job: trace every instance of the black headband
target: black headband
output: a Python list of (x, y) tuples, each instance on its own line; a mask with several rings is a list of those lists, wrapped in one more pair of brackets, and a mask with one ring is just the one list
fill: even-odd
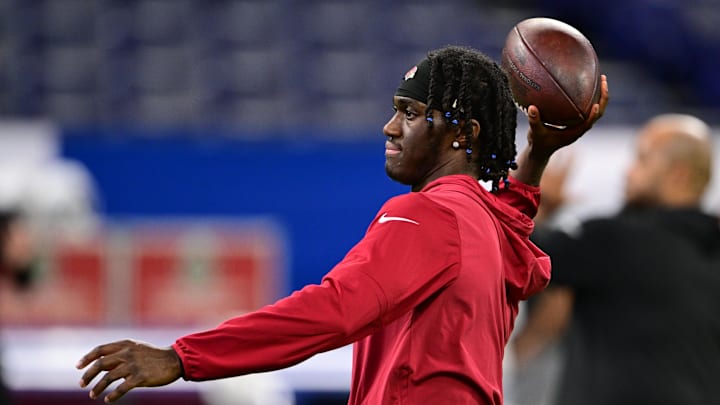
[(430, 63), (429, 59), (425, 58), (407, 72), (403, 78), (395, 94), (397, 96), (408, 97), (421, 102), (427, 104), (430, 73)]

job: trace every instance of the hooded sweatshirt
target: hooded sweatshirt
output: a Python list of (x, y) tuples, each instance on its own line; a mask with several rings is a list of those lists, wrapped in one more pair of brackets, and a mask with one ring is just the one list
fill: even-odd
[[(349, 404), (502, 404), (502, 362), (505, 345), (511, 333), (519, 301), (544, 288), (550, 276), (550, 260), (528, 240), (534, 224), (526, 214), (537, 209), (538, 190), (518, 183), (496, 195), (489, 193), (471, 176), (453, 175), (434, 180), (421, 191), (395, 197), (386, 202), (374, 218), (365, 236), (323, 279), (321, 285), (311, 285), (263, 309), (228, 321), (213, 330), (185, 336), (173, 345), (184, 366), (184, 378), (192, 380), (212, 379), (283, 368), (300, 362), (317, 353), (354, 343), (352, 380)], [(526, 213), (510, 206), (504, 201), (510, 202)]]

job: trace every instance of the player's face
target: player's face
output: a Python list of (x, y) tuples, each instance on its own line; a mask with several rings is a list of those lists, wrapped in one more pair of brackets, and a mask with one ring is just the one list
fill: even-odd
[(426, 104), (410, 98), (395, 96), (393, 100), (394, 114), (384, 126), (383, 131), (388, 138), (386, 142), (386, 171), (389, 177), (403, 184), (411, 185), (413, 191), (417, 191), (436, 178), (439, 170), (447, 160), (444, 153), (443, 140), (446, 127), (438, 112), (435, 112), (433, 126), (429, 127), (425, 116)]
[(661, 192), (668, 169), (668, 163), (663, 152), (662, 148), (658, 143), (658, 138), (651, 133), (640, 133), (637, 144), (635, 158), (627, 174), (625, 191), (626, 197), (626, 201), (629, 205), (644, 206), (657, 205), (661, 200)]

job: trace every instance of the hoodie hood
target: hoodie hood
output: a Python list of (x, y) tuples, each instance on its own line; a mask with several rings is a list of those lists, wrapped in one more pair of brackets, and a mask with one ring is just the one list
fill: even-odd
[[(515, 207), (518, 202), (528, 203), (536, 198), (531, 192), (517, 184), (507, 189), (503, 189), (497, 194), (491, 193), (481, 186), (477, 180), (468, 175), (452, 175), (443, 177), (428, 184), (423, 191), (430, 191), (435, 187), (442, 184), (444, 189), (451, 189), (469, 196), (476, 201), (490, 213), (494, 220), (499, 235), (504, 266), (503, 271), (506, 288), (509, 298), (514, 301), (524, 300), (544, 289), (550, 281), (551, 266), (549, 257), (530, 241), (529, 237), (534, 228), (534, 221)], [(506, 201), (513, 201), (513, 206), (509, 205)]]

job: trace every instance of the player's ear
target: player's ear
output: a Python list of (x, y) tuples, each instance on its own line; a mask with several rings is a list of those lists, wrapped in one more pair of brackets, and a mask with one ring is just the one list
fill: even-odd
[(467, 124), (463, 125), (458, 128), (457, 135), (458, 139), (462, 138), (463, 140), (472, 139), (473, 145), (478, 138), (481, 130), (479, 122), (475, 119), (471, 119)]
[(467, 124), (461, 121), (460, 125), (456, 129), (456, 137), (465, 137), (470, 136), (474, 139), (478, 138), (481, 130), (479, 122), (475, 119), (471, 119)]
[(470, 135), (472, 136), (473, 140), (476, 140), (479, 136), (481, 129), (479, 122), (475, 119), (471, 119), (468, 126), (470, 129), (471, 133)]
[(481, 130), (479, 122), (475, 119), (471, 119), (467, 124), (461, 123), (457, 128), (455, 132), (455, 140), (459, 142), (463, 147), (467, 147), (466, 144), (468, 141), (472, 144), (475, 144), (479, 136)]

